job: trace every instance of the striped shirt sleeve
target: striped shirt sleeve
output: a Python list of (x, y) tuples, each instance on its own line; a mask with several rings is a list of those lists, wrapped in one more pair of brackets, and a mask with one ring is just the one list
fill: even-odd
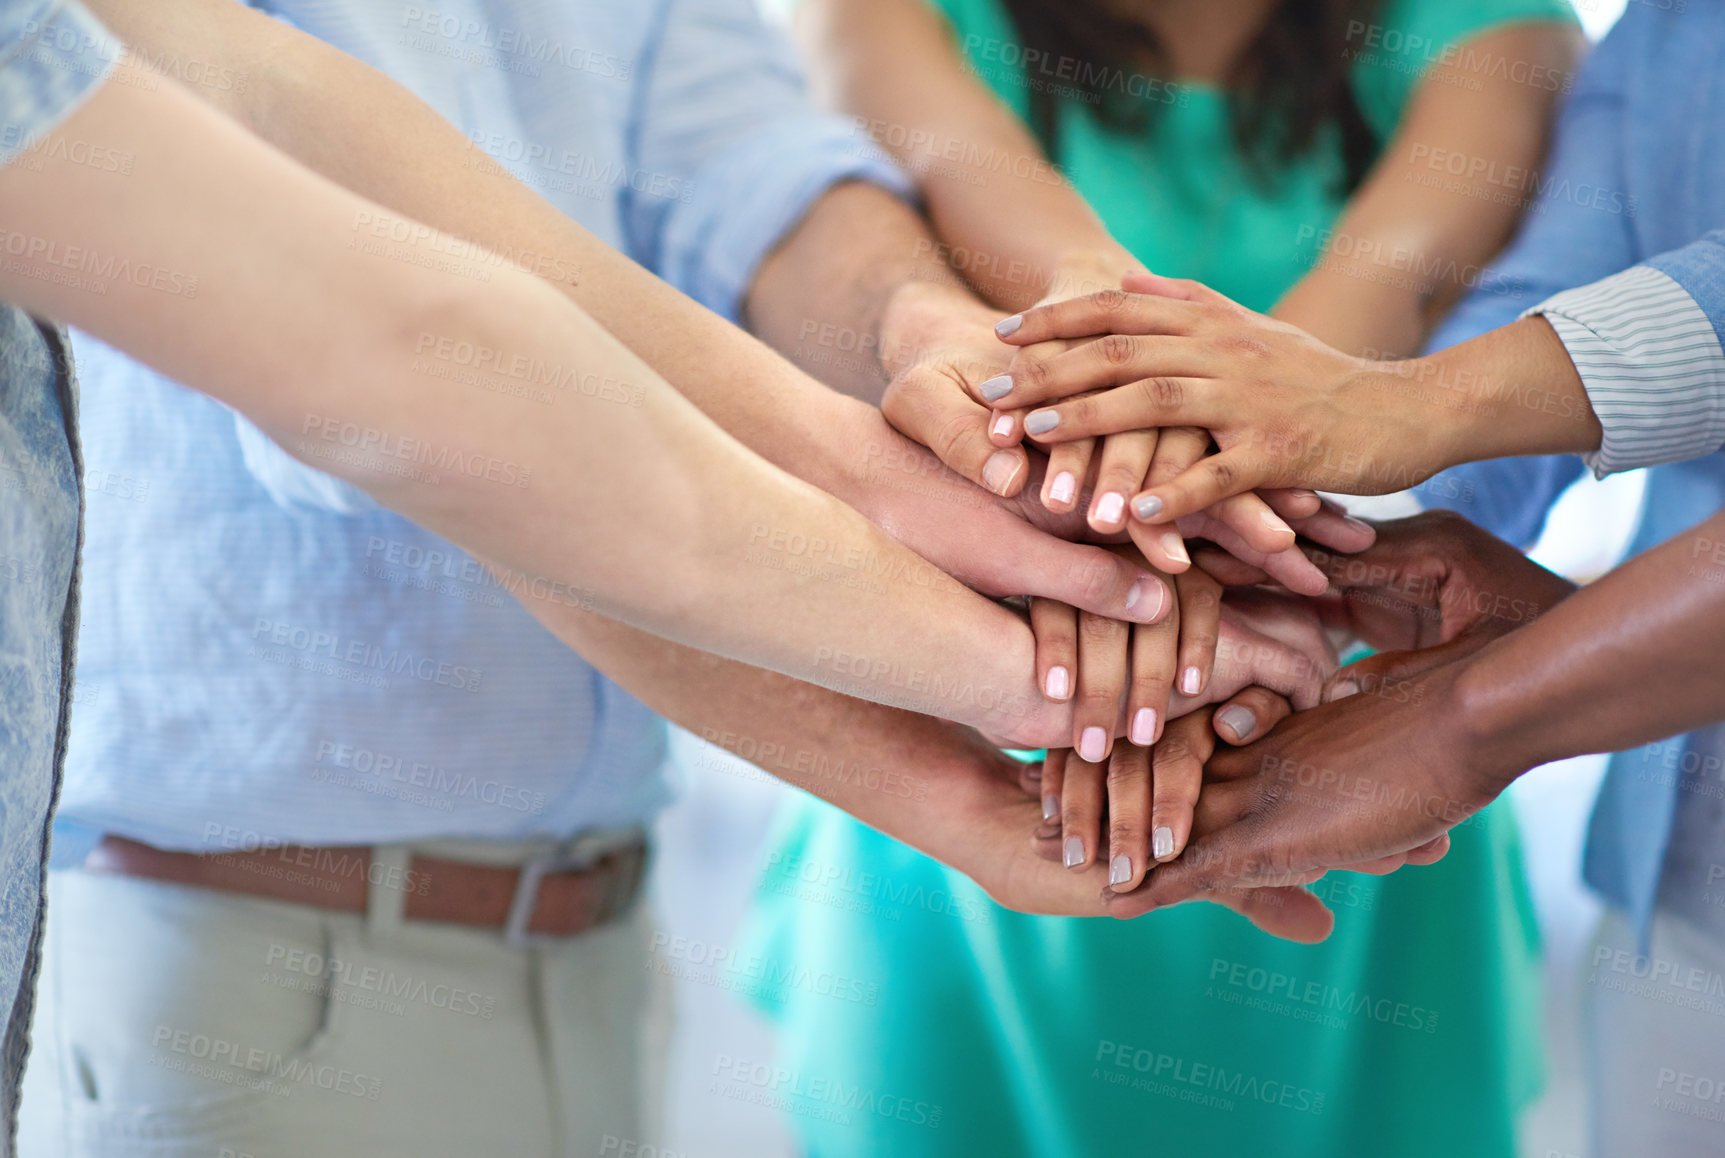
[(1644, 265), (1584, 286), (1557, 294), (1527, 312), (1545, 317), (1564, 344), (1577, 369), (1605, 434), (1600, 448), (1583, 459), (1598, 476), (1704, 456), (1725, 447), (1725, 350), (1706, 312), (1683, 286), (1663, 271)]

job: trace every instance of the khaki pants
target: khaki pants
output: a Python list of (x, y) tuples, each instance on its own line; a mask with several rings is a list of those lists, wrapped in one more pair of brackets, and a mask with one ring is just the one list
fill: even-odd
[(650, 964), (644, 904), (627, 920), (542, 948), (514, 949), (495, 932), (400, 920), (402, 895), (374, 883), (365, 916), (116, 876), (71, 871), (52, 874), (42, 984), (23, 1096), (20, 1158), (594, 1158), (638, 1152), (658, 1141), (657, 1093), (668, 1019)]
[(1725, 947), (1682, 920), (1655, 912), (1650, 955), (1639, 956), (1633, 931), (1619, 911), (1607, 907), (1587, 961), (1590, 1102), (1593, 1108), (1595, 1158), (1725, 1158)]

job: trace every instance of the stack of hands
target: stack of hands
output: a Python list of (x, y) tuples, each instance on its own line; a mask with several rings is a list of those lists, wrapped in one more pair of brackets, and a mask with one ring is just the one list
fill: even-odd
[[(913, 313), (882, 409), (894, 426), (1044, 529), (1107, 547), (1162, 582), (1128, 606), (1131, 621), (1040, 597), (1026, 601), (1036, 641), (1037, 684), (1049, 702), (1070, 708), (1070, 745), (1019, 771), (1019, 787), (1040, 802), (1042, 824), (1031, 836), (1038, 854), (1078, 871), (1107, 866), (1106, 907), (1121, 917), (1196, 898), (1229, 904), (1277, 935), (1308, 941), (1328, 935), (1332, 917), (1303, 886), (1334, 869), (1381, 873), (1443, 857), (1450, 829), (1491, 801), (1521, 769), (1497, 768), (1452, 730), (1446, 695), (1473, 654), (1569, 595), (1575, 587), (1461, 517), (1441, 511), (1374, 525), (1352, 518), (1312, 488), (1376, 494), (1413, 485), (1433, 473), (1432, 432), (1387, 421), (1383, 365), (1351, 357), (1195, 284), (1133, 273), (1120, 290), (1049, 302), (1000, 322), (950, 307), (950, 299)], [(1340, 667), (1339, 654), (1365, 649), (1370, 657)]]

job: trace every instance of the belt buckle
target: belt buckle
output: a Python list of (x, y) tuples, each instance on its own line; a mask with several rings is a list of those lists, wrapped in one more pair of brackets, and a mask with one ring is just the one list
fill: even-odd
[(527, 949), (551, 946), (568, 938), (554, 934), (533, 934), (528, 929), (537, 904), (539, 888), (544, 877), (553, 873), (583, 871), (592, 867), (607, 856), (640, 843), (645, 835), (640, 827), (617, 830), (595, 830), (579, 834), (560, 847), (532, 858), (521, 866), (504, 931), (504, 942), (514, 948)]

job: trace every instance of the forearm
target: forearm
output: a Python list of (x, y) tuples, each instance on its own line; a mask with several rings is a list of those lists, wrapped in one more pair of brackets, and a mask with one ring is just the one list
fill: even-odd
[(1048, 160), (1033, 136), (977, 79), (967, 74), (943, 23), (921, 0), (816, 0), (799, 11), (797, 33), (817, 66), (816, 89), (831, 106), (861, 119), (885, 149), (917, 177), (938, 234), (954, 253), (960, 270), (982, 294), (1004, 309), (1020, 309), (1055, 291), (1074, 294), (1118, 287), (1121, 276), (1138, 263), (1110, 237), (1102, 222)]
[(1492, 770), (1503, 784), (1538, 764), (1577, 755), (1626, 749), (1725, 719), (1725, 559), (1725, 514), (1717, 514), (1699, 526), (1635, 558), (1484, 649), (1455, 678), (1452, 713), (1474, 767)]
[(1422, 358), (1374, 363), (1355, 385), (1383, 394), (1383, 405), (1419, 413), (1430, 422), (1430, 446), (1444, 467), (1489, 459), (1545, 454), (1583, 454), (1599, 447), (1603, 432), (1581, 379), (1562, 341), (1545, 320), (1532, 316)]
[(502, 168), (427, 105), (387, 76), (311, 37), (231, 0), (188, 0), (166, 5), (134, 0), (97, 0), (90, 6), (120, 35), (152, 54), (188, 55), (246, 76), (247, 84), (228, 89), (200, 88), (196, 93), (308, 168), (395, 212), (498, 252), (555, 286), (733, 436), (776, 465), (828, 490), (844, 485), (831, 451), (832, 432), (855, 424), (857, 404), (816, 386), (768, 348), (672, 288), (589, 233)]
[[(622, 345), (540, 280), (411, 222), (402, 244), (371, 246), (362, 227), (382, 210), (288, 162), (166, 81), (156, 87), (110, 82), (66, 122), (66, 132), (126, 146), (136, 161), (125, 181), (59, 160), (34, 173), (14, 164), (0, 171), (0, 218), (32, 247), (2, 275), (0, 294), (39, 315), (77, 324), (174, 378), (234, 405), (292, 451), (488, 559), (572, 589), (607, 613), (677, 641), (867, 695), (1012, 733), (1036, 722), (1029, 629), (1011, 613), (960, 587), (832, 497), (779, 472), (723, 433)], [(184, 271), (178, 283), (154, 278), (56, 278), (73, 253), (155, 271)], [(500, 351), (491, 374), (464, 372), (460, 351)], [(522, 390), (506, 367), (526, 366), (550, 385)], [(354, 432), (334, 458), (318, 454), (330, 430)], [(816, 568), (790, 544), (826, 544)], [(196, 293), (163, 293), (163, 285), (191, 284)]]

